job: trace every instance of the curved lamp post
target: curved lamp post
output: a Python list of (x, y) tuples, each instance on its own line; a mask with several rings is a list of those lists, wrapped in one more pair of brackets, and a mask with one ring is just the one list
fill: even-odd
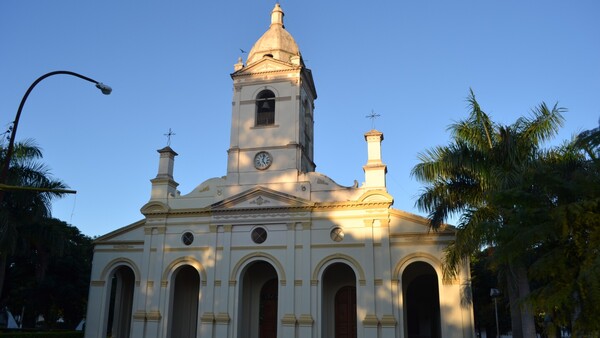
[(98, 89), (100, 89), (103, 94), (108, 95), (112, 92), (111, 87), (83, 75), (69, 71), (53, 71), (41, 76), (32, 83), (24, 95), (21, 101), (14, 121), (11, 130), (10, 139), (0, 178), (0, 202), (2, 202), (4, 197), (4, 193), (10, 162), (14, 149), (14, 144), (19, 121), (23, 107), (29, 95), (37, 84), (46, 78), (55, 75), (69, 75), (77, 77), (95, 84)]

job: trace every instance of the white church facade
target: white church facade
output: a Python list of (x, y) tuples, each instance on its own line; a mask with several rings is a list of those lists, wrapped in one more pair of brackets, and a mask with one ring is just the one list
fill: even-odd
[(313, 124), (314, 104), (317, 94), (311, 71), (305, 65), (295, 41), (283, 25), (283, 12), (278, 3), (271, 13), (271, 25), (250, 51), (245, 64), (240, 60), (234, 67), (230, 144), (227, 154), (227, 172), (225, 176), (206, 180), (186, 195), (180, 194), (173, 174), (176, 152), (168, 146), (159, 151), (158, 175), (153, 180), (150, 201), (141, 208), (144, 219), (100, 237), (95, 242), (85, 337), (222, 338), (337, 338), (474, 337), (473, 318), (468, 270), (466, 264), (457, 280), (443, 280), (441, 266), (443, 250), (454, 237), (452, 229), (432, 233), (425, 218), (392, 208), (393, 199), (386, 190), (386, 168), (381, 155), (382, 133), (374, 129), (365, 134), (367, 162), (364, 166), (364, 183), (341, 187), (329, 177), (315, 171), (313, 159)]

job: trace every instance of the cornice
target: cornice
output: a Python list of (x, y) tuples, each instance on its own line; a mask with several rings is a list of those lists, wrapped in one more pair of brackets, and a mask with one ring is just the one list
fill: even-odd
[(233, 215), (254, 214), (254, 217), (257, 213), (264, 214), (268, 214), (273, 217), (275, 213), (281, 216), (288, 216), (292, 214), (307, 212), (332, 211), (336, 210), (341, 211), (345, 211), (371, 209), (389, 209), (392, 203), (387, 201), (375, 202), (357, 202), (351, 201), (349, 202), (334, 202), (316, 203), (313, 205), (298, 206), (250, 207), (225, 209), (213, 209), (211, 206), (197, 209), (172, 209), (167, 212), (163, 211), (150, 212), (146, 212), (146, 216), (165, 216), (169, 215), (194, 216), (201, 216), (222, 218), (222, 215)]

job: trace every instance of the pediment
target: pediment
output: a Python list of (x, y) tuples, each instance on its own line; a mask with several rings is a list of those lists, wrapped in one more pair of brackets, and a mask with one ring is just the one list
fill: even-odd
[(141, 213), (145, 215), (154, 214), (158, 214), (165, 213), (169, 212), (170, 208), (165, 203), (157, 201), (151, 201), (144, 205), (140, 210)]
[(392, 204), (393, 202), (393, 197), (385, 191), (381, 190), (371, 190), (369, 191), (368, 191), (358, 198), (358, 201), (365, 203), (388, 203)]
[(293, 70), (300, 68), (300, 66), (295, 65), (271, 58), (264, 58), (260, 60), (247, 66), (232, 74), (232, 76), (240, 76), (268, 72), (273, 72)]
[(314, 205), (313, 202), (284, 193), (263, 187), (256, 187), (209, 206), (212, 211), (240, 209), (275, 208), (295, 208), (310, 207)]

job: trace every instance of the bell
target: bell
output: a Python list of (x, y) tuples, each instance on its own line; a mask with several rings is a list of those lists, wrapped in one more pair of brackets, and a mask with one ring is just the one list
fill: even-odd
[(264, 101), (263, 105), (262, 103), (262, 108), (265, 109), (269, 109), (270, 107), (270, 106), (268, 102), (269, 101)]

